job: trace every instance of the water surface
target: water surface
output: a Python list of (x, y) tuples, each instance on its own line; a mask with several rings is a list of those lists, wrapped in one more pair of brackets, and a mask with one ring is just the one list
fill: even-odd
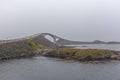
[(61, 59), (52, 58), (40, 57), (35, 57), (31, 59), (19, 59), (11, 60), (3, 62), (0, 63), (0, 80), (120, 80), (120, 63), (119, 61), (109, 62), (89, 62), (91, 63), (85, 62), (81, 62), (65, 61)]
[(76, 48), (85, 49), (102, 49), (115, 50), (120, 51), (120, 44), (83, 44), (79, 45), (72, 45), (70, 46), (75, 46)]

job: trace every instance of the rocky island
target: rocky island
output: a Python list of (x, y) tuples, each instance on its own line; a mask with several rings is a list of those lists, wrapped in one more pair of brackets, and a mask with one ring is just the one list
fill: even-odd
[(120, 60), (120, 52), (112, 50), (97, 49), (80, 49), (66, 48), (59, 48), (61, 49), (56, 49), (46, 53), (47, 54), (42, 55), (44, 56), (53, 57), (59, 58), (72, 60), (83, 61), (88, 61), (103, 60)]

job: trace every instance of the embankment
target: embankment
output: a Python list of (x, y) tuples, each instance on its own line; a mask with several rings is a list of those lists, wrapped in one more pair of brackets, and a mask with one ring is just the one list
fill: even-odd
[[(33, 50), (29, 44), (28, 42), (29, 40), (33, 40), (34, 41), (36, 45), (41, 45), (45, 47), (46, 48), (54, 48), (55, 46), (55, 44), (54, 44), (42, 36), (38, 35), (36, 36), (28, 37), (20, 39), (12, 40), (5, 40), (0, 42), (0, 60), (5, 59), (17, 58), (22, 57), (28, 57), (36, 55), (35, 54)], [(36, 47), (35, 45), (35, 48), (39, 48), (40, 47)], [(32, 47), (34, 48), (34, 46)]]

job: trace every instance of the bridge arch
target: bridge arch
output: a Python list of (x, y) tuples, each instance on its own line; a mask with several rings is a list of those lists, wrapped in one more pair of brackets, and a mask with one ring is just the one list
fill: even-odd
[(53, 43), (56, 43), (60, 38), (61, 40), (61, 38), (49, 33), (41, 33), (40, 35), (44, 37), (48, 36), (52, 38), (53, 39)]

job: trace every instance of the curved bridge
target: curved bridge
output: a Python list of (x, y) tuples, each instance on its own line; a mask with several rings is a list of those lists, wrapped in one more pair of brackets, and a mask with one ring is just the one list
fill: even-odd
[(38, 34), (37, 34), (30, 36), (18, 39), (5, 40), (1, 40), (0, 43), (7, 43), (11, 42), (22, 41), (28, 39), (34, 38), (42, 36), (43, 37), (49, 36), (53, 39), (53, 43), (56, 43), (58, 40), (63, 39), (55, 35), (48, 33), (40, 33)]
[[(50, 33), (39, 33), (39, 34), (35, 34), (36, 35), (28, 36), (28, 37), (20, 38), (20, 39), (12, 39), (12, 40), (2, 40), (0, 42), (1, 45), (2, 43), (20, 42), (20, 41), (24, 41), (29, 39), (37, 39), (38, 38), (44, 37), (46, 39), (46, 36), (50, 36), (54, 40), (50, 42), (54, 43), (55, 45), (60, 45), (61, 46), (61, 45), (72, 45), (72, 44), (80, 44), (81, 42), (78, 42), (78, 41), (71, 41), (71, 40), (63, 39), (64, 38), (59, 37)], [(39, 39), (40, 40), (40, 39)], [(48, 40), (48, 39), (47, 39)], [(50, 40), (49, 41), (50, 41)], [(43, 42), (44, 42), (44, 41)]]

